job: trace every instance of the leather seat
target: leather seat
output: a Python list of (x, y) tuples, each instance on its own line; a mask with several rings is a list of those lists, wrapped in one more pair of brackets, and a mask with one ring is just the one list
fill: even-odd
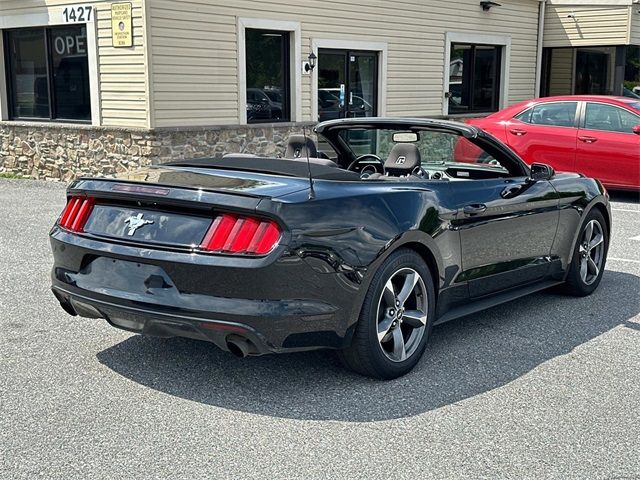
[(315, 143), (311, 138), (307, 137), (305, 142), (305, 135), (290, 135), (288, 139), (284, 159), (301, 161), (305, 161), (309, 158), (310, 163), (338, 168), (338, 166), (335, 162), (327, 158), (322, 158), (323, 154), (319, 152)]
[(285, 150), (284, 158), (289, 159), (297, 159), (301, 158), (306, 159), (307, 157), (312, 158), (318, 158), (318, 151), (315, 143), (312, 139), (307, 137), (306, 140), (304, 135), (290, 135), (287, 141), (286, 152)]
[(418, 167), (421, 166), (421, 155), (419, 150), (415, 144), (409, 143), (398, 143), (392, 148), (384, 165), (385, 173), (390, 176), (395, 176), (397, 177), (409, 175)]

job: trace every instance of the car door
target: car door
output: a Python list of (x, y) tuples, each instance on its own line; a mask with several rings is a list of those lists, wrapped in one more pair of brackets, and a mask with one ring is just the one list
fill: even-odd
[(613, 187), (640, 187), (640, 136), (634, 133), (633, 128), (640, 124), (640, 115), (621, 107), (599, 102), (586, 102), (583, 116), (577, 138), (576, 165), (576, 171), (598, 179), (608, 186)]
[[(506, 174), (499, 178), (475, 179), (453, 182), (452, 187), (457, 203), (458, 213), (453, 224), (460, 233), (462, 261), (462, 271), (457, 281), (468, 281), (470, 297), (478, 297), (544, 279), (550, 273), (551, 261), (550, 254), (559, 222), (558, 206), (559, 196), (548, 179), (535, 181), (521, 174), (510, 176)], [(491, 163), (504, 163), (493, 151)], [(460, 173), (461, 178), (468, 176)], [(473, 171), (468, 174), (473, 178)]]
[(507, 142), (522, 158), (527, 164), (538, 163), (548, 164), (558, 171), (574, 171), (577, 135), (578, 101), (567, 101), (565, 102), (547, 102), (539, 103), (520, 113), (506, 123), (506, 134)]

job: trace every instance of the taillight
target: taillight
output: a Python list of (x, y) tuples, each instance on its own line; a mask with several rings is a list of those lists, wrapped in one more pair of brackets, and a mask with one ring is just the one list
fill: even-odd
[(273, 221), (239, 216), (231, 214), (222, 214), (215, 218), (200, 246), (204, 251), (238, 254), (249, 254), (260, 255), (269, 253), (276, 247), (282, 235), (277, 224)]
[(67, 205), (62, 213), (58, 222), (61, 227), (76, 232), (82, 232), (83, 228), (91, 213), (95, 202), (93, 198), (87, 197), (74, 196), (68, 201)]

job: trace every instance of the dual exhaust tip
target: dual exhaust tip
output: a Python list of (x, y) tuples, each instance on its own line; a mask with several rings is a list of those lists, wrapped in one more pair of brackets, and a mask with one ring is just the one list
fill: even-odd
[(226, 338), (226, 345), (228, 350), (235, 356), (240, 358), (244, 358), (250, 355), (254, 355), (259, 353), (258, 348), (254, 344), (254, 343), (247, 339), (238, 335), (231, 335)]

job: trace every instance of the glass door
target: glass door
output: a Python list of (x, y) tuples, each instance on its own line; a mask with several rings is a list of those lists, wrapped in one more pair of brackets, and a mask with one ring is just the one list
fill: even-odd
[(378, 76), (378, 56), (376, 52), (355, 52), (343, 50), (320, 50), (318, 56), (318, 121), (323, 121), (341, 118), (368, 117), (377, 116)]

